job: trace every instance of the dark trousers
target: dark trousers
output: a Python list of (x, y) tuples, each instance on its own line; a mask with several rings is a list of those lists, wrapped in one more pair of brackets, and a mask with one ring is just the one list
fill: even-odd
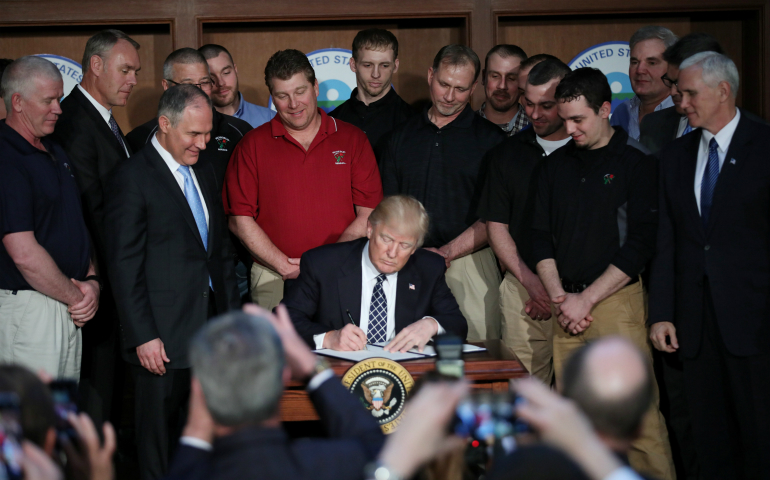
[(100, 432), (101, 424), (106, 421), (111, 421), (115, 427), (119, 429), (121, 416), (120, 407), (122, 401), (125, 367), (120, 358), (120, 350), (118, 336), (118, 317), (113, 298), (107, 286), (101, 294), (99, 308), (96, 314), (82, 329), (83, 346), (81, 372), (79, 387), (79, 409), (89, 414)]
[(698, 466), (689, 407), (687, 403), (684, 380), (683, 366), (678, 354), (661, 352), (654, 350), (654, 354), (659, 387), (661, 392), (661, 411), (666, 419), (670, 435), (670, 441), (678, 479), (683, 480), (697, 480), (699, 470)]
[[(730, 354), (725, 347), (717, 322), (709, 286), (706, 281), (704, 300), (704, 322), (700, 350), (695, 358), (682, 360), (687, 400), (690, 408), (696, 450), (702, 478), (711, 479), (770, 479), (770, 399), (770, 354), (740, 357)], [(741, 318), (734, 318), (734, 322), (740, 322)]]
[[(164, 477), (168, 470), (169, 461), (177, 445), (187, 419), (188, 405), (190, 391), (191, 369), (167, 369), (164, 375), (157, 375), (138, 365), (130, 365), (135, 384), (135, 417), (137, 450), (141, 480), (156, 480)], [(214, 293), (209, 293), (208, 318), (216, 316)]]
[(142, 480), (155, 480), (164, 477), (168, 469), (168, 464), (186, 422), (190, 387), (190, 369), (167, 369), (166, 374), (160, 376), (152, 373), (141, 366), (131, 365), (131, 371), (134, 377), (136, 406), (135, 410), (136, 438), (140, 475)]

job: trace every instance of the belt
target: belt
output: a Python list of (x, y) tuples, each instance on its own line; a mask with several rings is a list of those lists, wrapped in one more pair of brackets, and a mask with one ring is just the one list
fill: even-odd
[[(566, 293), (580, 293), (587, 289), (593, 282), (587, 283), (572, 282), (567, 280), (562, 280), (562, 287)], [(629, 281), (626, 286), (634, 284), (639, 282), (639, 276), (636, 276)]]

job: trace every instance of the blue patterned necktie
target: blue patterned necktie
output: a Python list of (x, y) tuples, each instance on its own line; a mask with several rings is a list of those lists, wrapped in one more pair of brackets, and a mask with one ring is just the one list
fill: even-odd
[(704, 230), (707, 225), (713, 201), (713, 195), (720, 171), (719, 167), (718, 144), (713, 136), (709, 143), (709, 149), (707, 165), (703, 175), (701, 186), (701, 214)]
[(118, 126), (113, 116), (111, 114), (109, 121), (110, 128), (117, 139), (122, 149), (123, 148), (125, 152), (126, 151), (127, 151)]
[(691, 132), (693, 130), (690, 124), (689, 123), (689, 119), (686, 126), (686, 127), (683, 132), (682, 136), (686, 135)]
[(385, 274), (381, 274), (376, 278), (377, 282), (373, 290), (370, 304), (369, 315), (369, 319), (367, 331), (367, 339), (369, 343), (381, 343), (386, 341), (387, 331), (387, 300), (384, 294), (382, 284), (385, 279)]

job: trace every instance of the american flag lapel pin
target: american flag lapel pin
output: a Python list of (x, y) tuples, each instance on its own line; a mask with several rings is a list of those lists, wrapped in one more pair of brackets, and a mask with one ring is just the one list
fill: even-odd
[(730, 163), (734, 165), (736, 164), (736, 161), (733, 157), (730, 161)]
[(410, 283), (409, 284), (409, 289), (411, 290), (415, 290), (415, 285)]

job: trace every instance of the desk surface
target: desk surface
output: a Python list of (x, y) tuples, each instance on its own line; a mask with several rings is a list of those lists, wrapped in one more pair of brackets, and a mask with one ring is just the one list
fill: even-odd
[[(465, 363), (465, 377), (473, 382), (475, 388), (485, 388), (500, 392), (508, 389), (508, 380), (525, 377), (529, 375), (514, 353), (499, 340), (488, 340), (483, 342), (476, 342), (472, 344), (486, 347), (487, 351), (483, 352), (463, 354), (463, 359)], [(281, 401), (281, 416), (283, 421), (317, 420), (316, 413), (304, 389), (305, 385), (297, 382), (290, 382)], [(399, 362), (412, 376), (416, 380), (424, 373), (435, 369), (436, 356)], [(337, 377), (342, 377), (349, 368), (353, 366), (354, 362), (333, 358), (327, 358)]]

